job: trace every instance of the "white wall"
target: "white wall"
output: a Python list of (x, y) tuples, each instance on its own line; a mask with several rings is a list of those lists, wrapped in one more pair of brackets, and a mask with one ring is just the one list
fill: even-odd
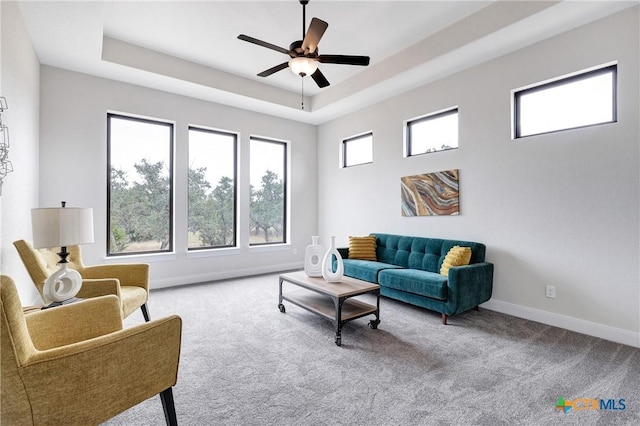
[[(309, 236), (316, 233), (317, 219), (316, 127), (154, 90), (50, 67), (43, 66), (41, 70), (40, 175), (40, 206), (57, 206), (64, 199), (68, 206), (94, 207), (95, 244), (83, 246), (83, 256), (88, 264), (107, 262), (146, 262), (151, 264), (151, 288), (198, 282), (302, 267), (304, 247), (310, 243)], [(146, 256), (106, 260), (106, 111), (115, 111), (174, 121), (176, 134), (175, 167), (176, 180), (175, 219), (175, 253), (171, 255)], [(240, 218), (239, 249), (224, 256), (220, 252), (188, 254), (186, 249), (188, 141), (187, 130), (190, 124), (240, 132), (240, 159), (239, 180)], [(290, 161), (291, 245), (250, 250), (248, 227), (249, 135), (255, 135), (291, 141)]]
[(14, 247), (12, 242), (31, 234), (30, 209), (37, 204), (38, 194), (38, 142), (39, 114), (39, 64), (18, 7), (15, 2), (0, 2), (1, 20), (1, 50), (0, 95), (7, 99), (8, 108), (2, 115), (3, 124), (10, 129), (10, 144), (9, 158), (15, 171), (7, 175), (4, 182), (0, 199), (0, 216), (1, 220), (0, 237), (1, 242), (0, 269), (2, 274), (11, 276), (16, 282), (21, 300), (24, 305), (39, 303), (39, 297)]
[[(347, 236), (380, 232), (481, 241), (487, 245), (487, 260), (495, 263), (493, 298), (486, 307), (640, 347), (639, 204), (639, 122), (638, 11), (636, 7), (433, 83), (320, 126), (318, 134), (319, 233), (335, 235), (342, 246), (347, 245)], [(515, 141), (511, 139), (510, 90), (611, 61), (618, 61), (618, 123), (537, 136)], [(404, 176), (460, 168), (460, 216), (402, 218), (400, 208), (400, 178)], [(459, 109), (459, 149), (403, 159), (403, 120), (457, 105)], [(365, 131), (374, 132), (374, 163), (345, 169), (338, 169), (340, 140)], [(545, 298), (546, 284), (556, 285), (556, 299)]]

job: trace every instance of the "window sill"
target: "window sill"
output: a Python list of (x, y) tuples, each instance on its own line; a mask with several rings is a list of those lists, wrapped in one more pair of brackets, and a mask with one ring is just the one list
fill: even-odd
[(290, 243), (285, 243), (281, 244), (271, 244), (267, 245), (249, 246), (249, 253), (271, 252), (291, 250), (292, 247)]
[(176, 259), (176, 252), (168, 252), (166, 253), (137, 253), (129, 255), (121, 255), (102, 258), (105, 264), (126, 263), (134, 263), (132, 261), (137, 261), (147, 263), (151, 263), (168, 261)]
[(212, 257), (232, 255), (237, 255), (241, 253), (241, 249), (237, 247), (229, 247), (227, 248), (215, 248), (207, 249), (191, 250), (187, 251), (187, 258), (194, 258), (192, 259), (201, 258)]

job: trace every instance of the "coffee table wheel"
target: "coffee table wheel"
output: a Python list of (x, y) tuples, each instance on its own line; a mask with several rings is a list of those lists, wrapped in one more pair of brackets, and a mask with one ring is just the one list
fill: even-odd
[(380, 322), (380, 320), (376, 320), (378, 319), (374, 320), (370, 320), (369, 325), (370, 328), (373, 329), (377, 329)]
[(341, 346), (341, 337), (336, 337), (335, 339), (335, 343), (337, 346)]
[(286, 311), (285, 307), (281, 302), (278, 306), (278, 307), (280, 311), (280, 312), (285, 313)]

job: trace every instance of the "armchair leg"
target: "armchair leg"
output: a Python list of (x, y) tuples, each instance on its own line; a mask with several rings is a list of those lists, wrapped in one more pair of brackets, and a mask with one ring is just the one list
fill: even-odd
[(160, 393), (160, 397), (162, 402), (165, 418), (167, 426), (178, 426), (177, 419), (175, 409), (174, 401), (171, 387), (170, 387)]
[(442, 316), (442, 323), (443, 325), (447, 325), (447, 315), (443, 313), (441, 314)]
[(146, 303), (144, 303), (141, 307), (141, 308), (145, 321), (148, 322), (150, 321), (150, 317), (148, 312), (148, 308)]

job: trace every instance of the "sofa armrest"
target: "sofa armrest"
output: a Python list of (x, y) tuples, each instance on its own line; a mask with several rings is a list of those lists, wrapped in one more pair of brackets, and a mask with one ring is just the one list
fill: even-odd
[(463, 266), (449, 268), (448, 279), (449, 305), (452, 309), (451, 314), (463, 312), (489, 300), (492, 294), (494, 264), (487, 262), (482, 262)]
[(122, 329), (122, 323), (120, 301), (115, 295), (110, 295), (88, 299), (62, 306), (39, 311), (25, 316), (28, 330), (35, 347), (41, 351), (90, 339), (114, 332)]

